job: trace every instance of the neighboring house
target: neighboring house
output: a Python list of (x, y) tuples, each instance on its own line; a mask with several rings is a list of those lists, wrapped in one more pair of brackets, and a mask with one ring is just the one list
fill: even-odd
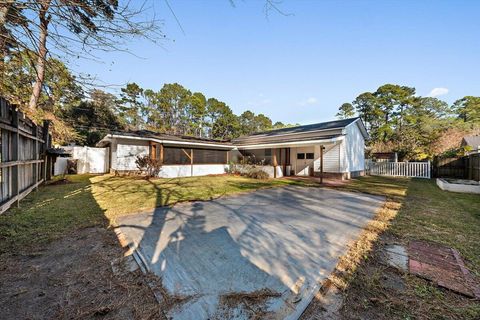
[(463, 137), (461, 144), (462, 148), (463, 147), (469, 146), (471, 148), (471, 152), (479, 152), (480, 150), (480, 135), (477, 135), (473, 136), (467, 136)]
[(371, 154), (371, 159), (376, 162), (398, 162), (398, 156), (397, 152), (376, 152)]
[(231, 141), (222, 141), (154, 133), (148, 131), (126, 132), (119, 132), (106, 135), (97, 145), (110, 148), (110, 167), (112, 171), (126, 171), (137, 170), (135, 160), (138, 155), (149, 155), (163, 162), (160, 177), (172, 177), (195, 176), (224, 173), (230, 162), (241, 162), (245, 160), (262, 166), (262, 170), (266, 171), (271, 177), (281, 177), (285, 175), (298, 175), (302, 176), (319, 175), (322, 170), (325, 176), (330, 176), (340, 178), (350, 178), (356, 176), (363, 175), (365, 162), (364, 152), (365, 148), (365, 141), (368, 137), (365, 127), (360, 118), (347, 119), (267, 131), (237, 138)]

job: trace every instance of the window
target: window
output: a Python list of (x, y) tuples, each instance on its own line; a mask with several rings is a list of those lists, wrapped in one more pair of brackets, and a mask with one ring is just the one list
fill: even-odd
[(314, 159), (314, 153), (306, 153), (306, 159)]
[(297, 159), (305, 159), (305, 153), (297, 153)]

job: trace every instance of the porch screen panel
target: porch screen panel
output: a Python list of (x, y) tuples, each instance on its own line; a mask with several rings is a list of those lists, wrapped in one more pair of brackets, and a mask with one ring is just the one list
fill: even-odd
[(164, 156), (163, 163), (167, 165), (173, 165), (190, 164), (190, 159), (187, 155), (186, 153), (190, 154), (191, 149), (187, 148), (183, 148), (171, 147), (164, 147)]
[(267, 148), (269, 149), (257, 149), (241, 150), (241, 152), (245, 158), (245, 161), (250, 164), (265, 165), (271, 165), (272, 163), (272, 149)]
[(204, 149), (194, 149), (193, 152), (193, 163), (196, 164), (226, 164), (227, 162), (227, 151), (222, 150)]

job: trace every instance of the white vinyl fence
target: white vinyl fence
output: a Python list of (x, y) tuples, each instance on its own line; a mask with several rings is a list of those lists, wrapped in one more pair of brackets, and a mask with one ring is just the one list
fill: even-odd
[(54, 168), (54, 175), (64, 174), (66, 169), (68, 159), (77, 159), (77, 174), (90, 173), (105, 173), (109, 171), (109, 155), (108, 148), (80, 147), (74, 146), (76, 147), (62, 147), (67, 151), (71, 152), (72, 156), (71, 158), (57, 158)]
[(390, 176), (406, 177), (425, 178), (429, 179), (431, 176), (431, 166), (430, 161), (426, 162), (373, 162), (367, 159), (366, 164), (367, 173), (371, 175)]

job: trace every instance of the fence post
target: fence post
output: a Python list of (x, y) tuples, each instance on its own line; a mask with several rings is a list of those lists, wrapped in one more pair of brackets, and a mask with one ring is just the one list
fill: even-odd
[(43, 125), (43, 138), (44, 142), (42, 147), (42, 151), (44, 160), (44, 171), (43, 173), (44, 177), (43, 178), (45, 183), (47, 180), (47, 171), (48, 169), (47, 152), (49, 140), (49, 129), (50, 121), (46, 120), (44, 120)]
[(17, 163), (12, 166), (12, 188), (17, 198), (17, 208), (19, 205), (19, 195), (20, 191), (19, 180), (19, 133), (19, 115), (18, 111), (14, 105), (12, 111), (12, 125), (15, 129), (12, 136), (12, 157), (11, 161), (16, 161)]
[[(38, 160), (38, 139), (38, 127), (34, 122), (33, 127), (33, 135), (35, 138), (34, 142), (33, 140), (34, 146), (34, 160)], [(38, 191), (38, 187), (37, 183), (39, 179), (38, 171), (38, 167), (39, 167), (38, 163), (34, 163), (33, 166), (33, 180), (36, 186), (35, 187), (35, 191)]]

